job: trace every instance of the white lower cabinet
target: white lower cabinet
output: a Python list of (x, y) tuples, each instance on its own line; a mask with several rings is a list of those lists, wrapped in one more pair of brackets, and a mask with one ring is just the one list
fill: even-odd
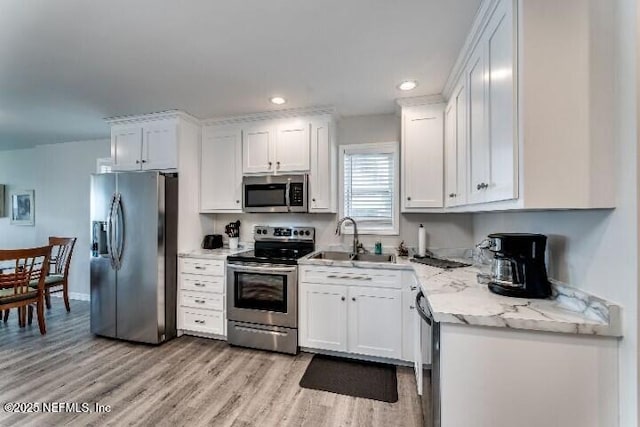
[(337, 351), (347, 351), (347, 330), (346, 326), (347, 320), (347, 290), (346, 286), (308, 284), (302, 284), (300, 288), (301, 292), (300, 302), (299, 331), (300, 345), (304, 347), (315, 348)]
[[(301, 266), (301, 276), (299, 306), (299, 338), (301, 347), (396, 359), (413, 360), (414, 353), (412, 346), (410, 351), (406, 352), (403, 345), (405, 316), (403, 303), (402, 276), (400, 271), (370, 270), (355, 268), (333, 268)], [(408, 335), (410, 341), (414, 338)]]
[(226, 337), (225, 285), (225, 261), (217, 260), (190, 258), (181, 258), (179, 265), (178, 303), (177, 327), (179, 335), (186, 334), (201, 335), (217, 338)]
[(349, 352), (398, 359), (402, 357), (402, 334), (401, 291), (397, 290), (368, 287), (355, 287), (348, 289), (349, 299), (348, 341)]

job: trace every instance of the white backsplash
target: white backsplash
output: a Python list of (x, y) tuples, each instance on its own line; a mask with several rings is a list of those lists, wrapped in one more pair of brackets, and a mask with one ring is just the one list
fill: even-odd
[[(400, 235), (387, 236), (375, 235), (361, 235), (360, 240), (367, 249), (372, 250), (376, 241), (382, 242), (384, 252), (393, 252), (403, 239), (408, 247), (413, 248), (417, 246), (418, 225), (423, 224), (427, 233), (427, 247), (448, 248), (468, 248), (474, 246), (471, 215), (467, 214), (406, 214), (400, 216)], [(341, 245), (349, 246), (353, 240), (351, 235), (336, 236), (335, 231), (338, 218), (336, 214), (207, 214), (207, 224), (215, 224), (206, 232), (222, 234), (226, 244), (227, 236), (223, 234), (225, 225), (233, 221), (241, 220), (240, 242), (254, 242), (253, 230), (255, 225), (287, 226), (307, 226), (316, 228), (316, 246), (321, 247), (337, 247)]]

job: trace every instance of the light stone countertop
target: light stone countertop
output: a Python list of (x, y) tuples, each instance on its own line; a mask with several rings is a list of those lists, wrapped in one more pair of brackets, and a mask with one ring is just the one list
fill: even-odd
[(236, 249), (232, 250), (227, 247), (216, 249), (211, 250), (203, 249), (197, 249), (185, 252), (178, 253), (178, 258), (192, 258), (205, 259), (222, 260), (226, 260), (227, 256), (232, 255), (254, 249), (242, 244)]
[[(554, 332), (621, 337), (621, 307), (579, 289), (557, 281), (551, 280), (554, 295), (549, 299), (530, 299), (506, 297), (492, 293), (485, 284), (480, 284), (477, 279), (478, 273), (487, 273), (487, 266), (475, 264), (468, 267), (447, 270), (411, 262), (408, 258), (398, 257), (396, 264), (386, 263), (320, 260), (310, 259), (316, 252), (299, 260), (299, 265), (315, 265), (356, 268), (413, 270), (430, 307), (433, 316), (436, 322)], [(455, 254), (435, 253), (439, 256), (473, 264), (473, 259)]]

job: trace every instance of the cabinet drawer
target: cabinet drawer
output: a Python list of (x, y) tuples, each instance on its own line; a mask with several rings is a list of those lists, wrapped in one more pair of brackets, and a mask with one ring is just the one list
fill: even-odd
[(220, 294), (224, 293), (224, 277), (214, 276), (193, 275), (189, 274), (182, 274), (180, 278), (180, 288), (184, 291), (194, 291)]
[(214, 276), (224, 276), (224, 260), (206, 260), (200, 259), (186, 258), (181, 260), (181, 273)]
[(366, 269), (358, 268), (345, 268), (335, 267), (327, 268), (317, 267), (310, 268), (306, 267), (301, 270), (301, 281), (306, 283), (329, 284), (364, 286), (371, 286), (393, 288), (401, 289), (401, 270)]
[(201, 310), (193, 308), (185, 308), (181, 310), (182, 320), (182, 329), (187, 330), (215, 334), (220, 335), (224, 335), (225, 316), (223, 311), (213, 311)]
[(180, 305), (183, 307), (189, 307), (209, 310), (224, 311), (224, 294), (217, 294), (198, 292), (183, 292), (181, 295)]

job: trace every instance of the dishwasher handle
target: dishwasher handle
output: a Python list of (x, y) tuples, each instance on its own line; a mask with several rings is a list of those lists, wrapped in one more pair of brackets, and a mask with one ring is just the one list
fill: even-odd
[[(429, 312), (427, 313), (422, 307), (421, 302), (420, 300), (424, 298), (424, 295), (422, 290), (417, 293), (416, 298), (416, 310), (421, 318), (429, 325), (431, 326), (433, 323), (433, 317), (431, 313)], [(426, 300), (425, 302), (425, 307), (426, 305)], [(427, 306), (427, 311), (429, 310)]]

